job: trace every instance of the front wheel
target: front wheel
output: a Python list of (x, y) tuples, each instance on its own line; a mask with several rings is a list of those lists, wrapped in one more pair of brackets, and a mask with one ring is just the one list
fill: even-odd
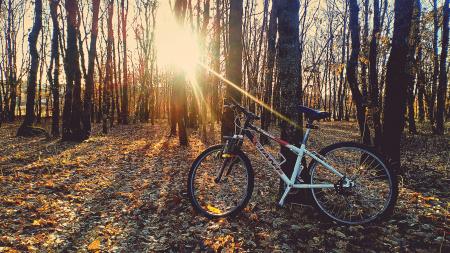
[(249, 202), (253, 190), (254, 182), (254, 173), (250, 162), (246, 155), (240, 150), (235, 151), (229, 154), (224, 153), (224, 145), (216, 145), (207, 149), (199, 155), (192, 165), (188, 177), (188, 195), (195, 210), (199, 213), (209, 218), (217, 218), (237, 215)]
[(333, 184), (334, 188), (321, 188), (311, 189), (314, 200), (319, 210), (330, 218), (341, 223), (352, 225), (368, 223), (384, 218), (392, 212), (395, 205), (398, 194), (398, 185), (395, 173), (391, 169), (377, 152), (371, 148), (358, 143), (346, 142), (331, 145), (320, 151), (320, 158), (330, 166), (345, 176), (341, 177), (337, 175), (320, 163), (314, 160), (310, 165), (311, 184)]

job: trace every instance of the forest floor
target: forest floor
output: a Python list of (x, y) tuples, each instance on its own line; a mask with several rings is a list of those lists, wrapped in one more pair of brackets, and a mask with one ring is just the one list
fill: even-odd
[[(450, 204), (449, 189), (450, 136), (434, 136), (428, 133), (405, 136), (402, 146), (403, 164), (400, 177), (400, 195), (394, 215), (382, 223), (364, 226), (342, 226), (321, 218), (316, 210), (308, 206), (290, 205), (283, 208), (276, 208), (278, 179), (253, 150), (249, 150), (256, 176), (255, 188), (249, 205), (241, 215), (233, 219), (208, 220), (194, 213), (186, 194), (187, 173), (193, 160), (207, 146), (219, 140), (218, 136), (208, 136), (209, 143), (203, 143), (195, 132), (191, 132), (189, 148), (179, 147), (177, 138), (169, 138), (167, 122), (161, 121), (154, 125), (143, 124), (114, 127), (108, 135), (99, 134), (99, 126), (95, 126), (93, 137), (82, 143), (63, 143), (56, 139), (14, 137), (18, 124), (5, 124), (0, 129), (0, 252), (186, 252), (197, 251), (306, 252), (410, 252), (450, 252), (448, 217)], [(319, 148), (340, 140), (358, 140), (354, 123), (324, 122), (318, 131), (314, 132), (311, 140), (313, 148)]]

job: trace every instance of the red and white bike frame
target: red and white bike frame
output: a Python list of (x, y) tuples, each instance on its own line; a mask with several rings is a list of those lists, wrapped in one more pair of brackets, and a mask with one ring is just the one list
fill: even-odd
[[(241, 129), (240, 134), (232, 137), (235, 138), (243, 139), (243, 135), (250, 139), (253, 144), (269, 164), (276, 172), (286, 185), (285, 190), (279, 202), (279, 206), (283, 206), (286, 197), (292, 188), (308, 189), (315, 188), (334, 188), (335, 184), (316, 184), (296, 183), (296, 180), (304, 168), (301, 161), (305, 155), (313, 159), (338, 176), (343, 179), (344, 175), (327, 163), (315, 152), (311, 152), (305, 148), (311, 128), (307, 128), (301, 145), (298, 147), (278, 138), (275, 137), (266, 131), (258, 127), (248, 124), (245, 129)], [(281, 166), (285, 161), (285, 158), (280, 154), (284, 161), (279, 161), (270, 154), (258, 140), (256, 136), (250, 130), (257, 132), (276, 142), (290, 151), (294, 153), (297, 157), (292, 174), (290, 178), (285, 174), (281, 168)], [(343, 187), (349, 187), (354, 184), (352, 181), (346, 178)]]

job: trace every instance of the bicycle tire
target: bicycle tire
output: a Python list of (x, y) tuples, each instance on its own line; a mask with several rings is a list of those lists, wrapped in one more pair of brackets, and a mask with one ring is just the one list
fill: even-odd
[(224, 147), (223, 143), (209, 147), (205, 150), (196, 158), (191, 167), (188, 176), (187, 188), (188, 192), (188, 196), (193, 207), (196, 212), (210, 219), (213, 219), (227, 217), (233, 217), (240, 213), (244, 209), (248, 203), (251, 197), (253, 191), (254, 185), (254, 172), (250, 161), (248, 157), (240, 150), (234, 151), (233, 155), (239, 157), (243, 163), (247, 176), (248, 181), (247, 184), (247, 188), (245, 191), (245, 197), (240, 201), (238, 205), (230, 211), (220, 214), (216, 214), (209, 212), (202, 207), (196, 197), (194, 186), (196, 174), (198, 168), (203, 160), (204, 160), (211, 154), (215, 151), (223, 151)]
[[(371, 223), (379, 221), (391, 215), (394, 209), (398, 196), (398, 180), (395, 172), (383, 156), (374, 149), (363, 144), (354, 142), (339, 142), (326, 147), (319, 151), (319, 155), (326, 158), (329, 153), (345, 148), (356, 149), (364, 152), (364, 154), (368, 154), (374, 158), (376, 162), (378, 162), (383, 165), (383, 172), (385, 172), (389, 183), (389, 197), (382, 210), (375, 215), (360, 221), (350, 221), (337, 218), (324, 208), (324, 206), (318, 201), (317, 196), (322, 189), (311, 189), (314, 205), (323, 215), (342, 224), (355, 225)], [(309, 165), (308, 170), (312, 183), (314, 183), (314, 178), (316, 169), (319, 164), (316, 160), (312, 160)], [(378, 176), (380, 172), (376, 172)], [(360, 159), (361, 162), (362, 157)]]

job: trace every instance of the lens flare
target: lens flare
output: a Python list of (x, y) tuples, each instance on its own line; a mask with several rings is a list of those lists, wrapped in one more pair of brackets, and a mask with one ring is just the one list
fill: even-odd
[(172, 15), (160, 15), (158, 18), (158, 24), (156, 28), (155, 42), (157, 51), (157, 60), (160, 65), (167, 68), (174, 67), (180, 68), (182, 70), (186, 73), (189, 79), (195, 76), (196, 68), (197, 68), (196, 63), (199, 57), (199, 51), (197, 35), (188, 26), (179, 25)]
[(203, 63), (201, 62), (197, 62), (198, 64), (199, 65), (223, 81), (228, 85), (229, 85), (240, 92), (242, 94), (269, 111), (277, 117), (285, 121), (291, 125), (299, 129), (303, 128), (302, 127), (292, 120), (288, 118), (288, 117), (277, 111), (270, 106), (251, 94), (232, 82), (224, 77), (219, 73), (218, 73)]

